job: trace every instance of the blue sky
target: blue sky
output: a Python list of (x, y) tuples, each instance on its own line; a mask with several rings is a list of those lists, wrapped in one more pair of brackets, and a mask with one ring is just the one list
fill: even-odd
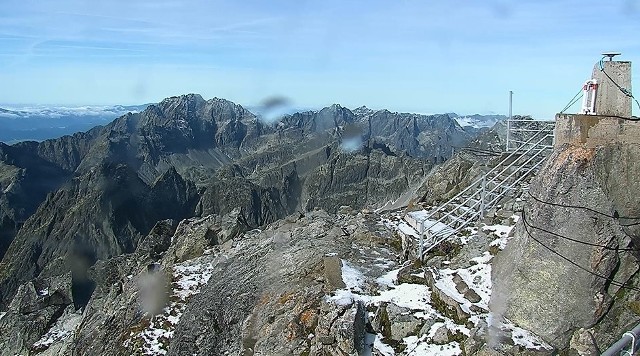
[(471, 0), (433, 1), (295, 1), (55, 0), (3, 0), (0, 9), (0, 102), (39, 104), (135, 104), (158, 101), (167, 96), (196, 92), (206, 98), (221, 97), (250, 106), (272, 96), (285, 96), (296, 107), (317, 108), (337, 102), (352, 108), (362, 105), (411, 112), (508, 113), (508, 90), (514, 90), (514, 112), (547, 119), (563, 108), (589, 77), (601, 51), (622, 51), (624, 59), (636, 62), (634, 85), (639, 90), (640, 42), (640, 0), (583, 1), (481, 1)]

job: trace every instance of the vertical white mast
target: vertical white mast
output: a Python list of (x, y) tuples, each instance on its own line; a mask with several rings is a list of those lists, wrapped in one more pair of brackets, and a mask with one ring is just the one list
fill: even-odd
[(506, 150), (508, 153), (509, 149), (510, 131), (510, 123), (512, 119), (512, 103), (513, 91), (509, 91), (509, 114), (507, 122), (506, 144)]

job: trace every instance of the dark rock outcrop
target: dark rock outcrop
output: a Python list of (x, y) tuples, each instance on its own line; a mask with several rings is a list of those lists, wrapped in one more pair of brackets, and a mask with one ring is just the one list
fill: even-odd
[(583, 333), (582, 329), (594, 329), (593, 336), (599, 346), (607, 346), (615, 342), (616, 338), (634, 325), (637, 317), (628, 311), (629, 305), (640, 296), (637, 291), (637, 252), (627, 251), (638, 246), (639, 230), (634, 221), (623, 217), (640, 217), (640, 205), (636, 197), (640, 191), (640, 184), (636, 178), (640, 172), (640, 148), (634, 145), (610, 144), (591, 149), (577, 146), (566, 146), (555, 151), (532, 183), (530, 192), (537, 199), (531, 199), (517, 228), (515, 238), (496, 259), (492, 275), (494, 286), (492, 295), (491, 308), (494, 313), (503, 314), (512, 321), (536, 333), (560, 350), (567, 349), (574, 333)]
[(24, 350), (29, 350), (65, 311), (73, 302), (71, 287), (71, 274), (67, 274), (59, 276), (34, 280), (21, 286), (4, 316), (0, 318), (0, 344), (2, 348), (1, 354), (10, 354), (19, 353)]
[(75, 300), (81, 304), (87, 300), (91, 293), (91, 287), (85, 275), (86, 269), (98, 260), (125, 253), (133, 252), (141, 236), (149, 231), (158, 220), (170, 218), (179, 219), (191, 216), (196, 203), (195, 187), (183, 181), (175, 171), (169, 171), (150, 187), (145, 184), (130, 167), (122, 164), (104, 164), (79, 177), (74, 178), (67, 186), (48, 196), (35, 214), (25, 222), (8, 251), (11, 258), (4, 258), (0, 264), (0, 294), (2, 301), (8, 301), (19, 285), (39, 275), (53, 276), (73, 271)]
[(451, 147), (463, 145), (472, 137), (465, 131), (448, 115), (425, 115), (402, 113), (393, 113), (386, 110), (373, 111), (360, 111), (359, 121), (363, 127), (365, 139), (384, 143), (398, 151), (403, 151), (413, 157), (428, 157), (434, 163), (442, 162), (451, 156)]
[[(53, 276), (73, 271), (74, 301), (79, 306), (85, 304), (93, 287), (86, 275), (86, 269), (98, 260), (133, 252), (157, 221), (215, 214), (222, 216), (237, 210), (239, 220), (247, 227), (259, 227), (293, 213), (320, 207), (332, 212), (344, 204), (358, 208), (392, 201), (411, 186), (416, 185), (434, 164), (449, 157), (452, 146), (471, 138), (448, 115), (422, 115), (361, 111), (356, 114), (336, 104), (318, 111), (287, 115), (278, 123), (265, 123), (241, 106), (223, 99), (204, 100), (199, 95), (191, 94), (166, 99), (142, 112), (124, 115), (106, 126), (54, 140), (0, 146), (0, 244), (0, 255), (6, 247), (11, 257), (0, 261), (0, 308), (6, 307), (19, 286), (33, 278)], [(356, 138), (363, 142), (346, 151), (343, 140)], [(148, 252), (151, 256), (166, 242), (158, 241)]]

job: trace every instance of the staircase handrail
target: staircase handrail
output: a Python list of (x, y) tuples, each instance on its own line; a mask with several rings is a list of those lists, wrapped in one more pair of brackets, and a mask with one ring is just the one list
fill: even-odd
[[(448, 201), (438, 207), (423, 220), (428, 220), (436, 214), (443, 207), (451, 203), (465, 193), (471, 189), (482, 183), (491, 172), (497, 171), (501, 164), (506, 161), (517, 153), (520, 154), (522, 153), (516, 150), (511, 153), (508, 157), (504, 159), (493, 168), (484, 175)], [(442, 220), (449, 216), (457, 209), (465, 205), (476, 194), (472, 194), (459, 204), (437, 220), (430, 226), (426, 229), (422, 228), (422, 232), (429, 229), (434, 226), (439, 222), (442, 222)], [(499, 173), (500, 174), (512, 166), (516, 162), (514, 161), (508, 166)], [(536, 143), (542, 142), (551, 135), (546, 135)], [(490, 182), (495, 182), (495, 177), (490, 180)], [(533, 149), (531, 148), (524, 153), (530, 152)], [(531, 140), (538, 135), (534, 135), (530, 140)]]
[[(517, 153), (521, 156), (537, 149), (537, 152), (532, 155), (523, 163), (518, 165), (523, 168), (543, 152), (552, 146), (546, 145), (539, 145), (545, 140), (554, 136), (545, 132), (546, 130), (539, 130), (541, 131), (534, 135), (505, 158), (491, 170), (487, 172), (479, 179), (445, 203), (438, 207), (421, 222), (422, 226), (420, 233), (420, 244), (419, 249), (420, 259), (426, 253), (443, 241), (447, 239), (463, 228), (471, 221), (477, 218), (482, 212), (475, 212), (457, 227), (453, 227), (443, 236), (433, 243), (425, 250), (423, 244), (423, 234), (448, 217), (463, 206), (469, 208), (465, 204), (478, 194), (476, 193), (472, 194), (454, 208), (434, 222), (426, 230), (423, 223), (444, 207), (448, 205), (472, 188), (475, 187), (484, 180), (484, 186), (486, 186), (486, 178), (490, 173), (494, 172), (505, 162)], [(488, 192), (496, 196), (485, 205), (491, 206), (504, 196), (508, 190), (523, 180), (545, 160), (543, 159), (535, 163), (533, 166), (526, 170), (524, 174), (505, 188), (503, 184), (520, 170), (514, 171), (506, 177), (497, 182), (497, 178), (514, 165), (517, 161), (517, 158), (506, 167), (492, 178), (489, 182), (494, 182), (498, 184)], [(545, 135), (523, 153), (521, 148), (528, 144), (544, 131)], [(456, 216), (448, 225), (457, 223), (459, 221), (472, 210), (465, 210), (460, 216)], [(476, 200), (471, 209), (483, 202)]]

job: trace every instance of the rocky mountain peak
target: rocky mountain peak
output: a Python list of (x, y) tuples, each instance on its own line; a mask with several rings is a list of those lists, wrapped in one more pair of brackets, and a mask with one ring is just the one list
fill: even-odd
[(324, 108), (318, 112), (317, 117), (315, 121), (317, 130), (324, 130), (352, 123), (354, 122), (356, 118), (354, 114), (349, 109), (345, 108), (338, 104), (334, 104), (330, 106), (325, 108)]
[(198, 109), (206, 104), (206, 101), (198, 94), (185, 94), (187, 95), (175, 96), (163, 100), (157, 105), (164, 113), (169, 114), (165, 116), (188, 116), (188, 113), (197, 111)]
[(371, 109), (366, 106), (361, 106), (351, 111), (358, 117), (362, 117), (373, 114), (376, 111)]
[(187, 128), (188, 122), (195, 119), (199, 116), (198, 113), (206, 103), (204, 99), (199, 95), (193, 94), (177, 96), (168, 98), (155, 105), (150, 105), (142, 114), (143, 120), (139, 123), (139, 128), (144, 129), (149, 129), (153, 126), (174, 126)]
[(207, 123), (213, 123), (220, 127), (221, 123), (233, 121), (251, 121), (255, 119), (254, 115), (239, 105), (225, 99), (215, 98), (206, 101), (198, 94), (188, 94), (168, 98), (155, 105), (150, 105), (142, 114), (142, 119), (138, 125), (138, 130), (146, 130), (153, 129), (154, 126), (171, 127), (184, 131), (192, 130), (200, 128)]
[[(160, 249), (178, 241), (162, 231), (174, 231), (185, 243), (184, 250), (198, 255), (233, 236), (242, 236), (245, 230), (281, 223), (286, 216), (301, 217), (318, 208), (334, 213), (342, 206), (375, 208), (388, 201), (394, 201), (417, 185), (434, 164), (451, 152), (451, 145), (470, 137), (450, 129), (445, 118), (425, 118), (425, 125), (416, 125), (416, 115), (379, 111), (363, 120), (346, 107), (335, 104), (315, 112), (309, 111), (286, 116), (275, 125), (263, 123), (241, 106), (221, 98), (205, 100), (200, 95), (190, 94), (168, 98), (139, 113), (130, 113), (89, 132), (41, 143), (33, 142), (10, 146), (0, 144), (0, 188), (12, 193), (0, 195), (0, 248), (10, 245), (0, 265), (0, 310), (6, 310), (20, 288), (35, 280), (35, 293), (41, 291), (39, 279), (64, 275), (70, 272), (69, 261), (81, 259), (87, 262), (71, 273), (70, 285), (73, 302), (71, 313), (99, 298), (91, 284), (100, 279), (85, 272), (92, 265), (99, 271), (104, 267), (105, 284), (97, 283), (98, 291), (113, 288), (115, 298), (122, 295), (122, 283), (130, 283), (126, 256), (138, 250), (144, 237), (149, 234), (143, 260), (133, 259), (146, 271), (153, 270), (158, 258), (175, 254)], [(19, 311), (12, 310), (4, 317), (0, 316), (0, 350), (7, 347), (3, 336), (18, 334), (23, 327), (22, 321), (41, 314), (19, 315)], [(31, 347), (60, 316), (54, 315), (34, 322), (30, 336), (11, 348), (18, 353)], [(363, 139), (358, 149), (347, 152), (339, 147), (345, 138)], [(203, 244), (196, 243), (184, 233), (190, 230), (201, 232)], [(342, 239), (345, 231), (337, 228), (330, 235)], [(138, 305), (129, 300), (133, 313), (139, 313)], [(166, 228), (151, 229), (166, 219)], [(299, 236), (319, 236), (314, 230)], [(279, 235), (275, 237), (277, 247), (283, 241)], [(141, 315), (132, 314), (132, 320), (140, 321)], [(289, 236), (290, 225), (282, 231)], [(224, 225), (232, 225), (227, 233)], [(117, 340), (120, 348), (125, 340)], [(103, 334), (112, 340), (110, 332)]]

